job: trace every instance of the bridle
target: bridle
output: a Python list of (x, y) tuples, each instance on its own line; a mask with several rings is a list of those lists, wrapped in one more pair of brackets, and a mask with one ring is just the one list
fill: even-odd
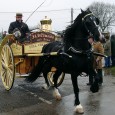
[[(86, 23), (85, 18), (87, 18), (89, 16), (94, 16), (94, 17), (96, 16), (92, 13), (88, 13), (90, 14), (86, 14), (83, 18), (82, 16), (82, 23), (84, 24), (85, 28), (89, 35), (89, 36), (92, 35), (92, 34), (88, 28)], [(92, 30), (92, 31), (98, 28), (97, 24), (94, 22), (95, 26)], [(76, 40), (82, 40), (87, 39), (89, 38), (85, 38), (83, 39), (79, 38)], [(93, 21), (93, 20), (92, 19), (92, 21)]]
[[(90, 14), (86, 14), (82, 19), (82, 22), (84, 25), (86, 29), (89, 34), (90, 36), (91, 34), (91, 33), (87, 26), (85, 19), (86, 18), (89, 16), (91, 16), (95, 17), (96, 16), (92, 13), (88, 13)], [(97, 24), (94, 22), (95, 26), (93, 29), (93, 30), (98, 28)], [(93, 20), (92, 19), (92, 21), (93, 21)]]

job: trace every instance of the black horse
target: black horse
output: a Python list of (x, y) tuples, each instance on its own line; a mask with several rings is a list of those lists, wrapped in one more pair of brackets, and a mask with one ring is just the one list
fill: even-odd
[[(91, 85), (90, 90), (93, 92), (97, 92), (99, 89), (98, 82), (98, 78), (96, 73), (94, 69), (93, 68), (93, 58), (94, 56), (92, 52), (91, 51), (91, 46), (88, 41), (88, 36), (92, 34), (93, 35), (95, 40), (98, 41), (100, 37), (100, 33), (98, 29), (99, 21), (93, 14), (88, 8), (86, 11), (81, 10), (81, 12), (74, 21), (74, 23), (68, 27), (67, 28), (65, 31), (64, 35), (63, 42), (56, 41), (48, 44), (43, 47), (42, 52), (43, 53), (58, 52), (58, 55), (54, 56), (47, 55), (42, 57), (40, 57), (39, 62), (33, 70), (28, 78), (25, 79), (30, 82), (32, 82), (34, 81), (38, 78), (41, 73), (43, 73), (45, 80), (48, 86), (49, 86), (48, 79), (47, 81), (47, 76), (48, 72), (50, 72), (52, 67), (56, 67), (56, 71), (53, 77), (54, 83), (54, 87), (55, 97), (60, 100), (61, 96), (57, 88), (57, 82), (58, 78), (62, 72), (63, 72), (71, 74), (71, 78), (73, 86), (75, 97), (75, 111), (79, 113), (83, 113), (84, 112), (79, 100), (79, 91), (77, 77), (78, 76), (83, 72), (87, 73), (90, 76), (88, 77), (94, 78), (93, 84)], [(72, 58), (68, 57), (71, 56), (72, 56)]]

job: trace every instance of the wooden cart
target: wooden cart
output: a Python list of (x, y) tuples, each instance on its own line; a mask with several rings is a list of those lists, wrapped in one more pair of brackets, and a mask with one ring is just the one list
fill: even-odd
[[(22, 43), (20, 43), (16, 40), (15, 39), (14, 35), (10, 34), (5, 37), (2, 42), (0, 48), (0, 75), (2, 79), (3, 84), (6, 90), (10, 90), (12, 88), (14, 81), (16, 77), (27, 77), (30, 73), (33, 68), (34, 68), (37, 63), (39, 63), (39, 56), (43, 56), (43, 54), (41, 52), (43, 45), (44, 45), (50, 42), (55, 41), (55, 35), (51, 33), (47, 32), (33, 32), (30, 37), (29, 39)], [(53, 85), (54, 84), (52, 78), (54, 77), (52, 77), (55, 72), (55, 69), (51, 69), (51, 72), (48, 73), (48, 79), (51, 85)], [(60, 86), (63, 81), (65, 75), (66, 74), (62, 73), (58, 80), (58, 86)], [(52, 52), (51, 55), (55, 55), (58, 53), (56, 52)]]

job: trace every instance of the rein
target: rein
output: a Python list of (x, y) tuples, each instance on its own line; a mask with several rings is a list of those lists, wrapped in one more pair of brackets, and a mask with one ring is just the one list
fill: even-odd
[(86, 15), (82, 18), (82, 21), (88, 33), (90, 34), (90, 32), (86, 24), (85, 19), (88, 15), (89, 16), (93, 15), (93, 13), (90, 13)]
[(72, 53), (81, 54), (87, 54), (88, 58), (91, 53), (94, 55), (104, 57), (108, 57), (106, 55), (92, 51), (92, 49), (86, 50), (87, 51), (79, 50), (75, 49), (74, 47), (71, 47), (67, 50), (74, 52)]
[(72, 51), (73, 53), (80, 54), (89, 54), (93, 52), (91, 51), (93, 50), (89, 49), (85, 51), (81, 50), (78, 50), (71, 46), (68, 50), (68, 51)]

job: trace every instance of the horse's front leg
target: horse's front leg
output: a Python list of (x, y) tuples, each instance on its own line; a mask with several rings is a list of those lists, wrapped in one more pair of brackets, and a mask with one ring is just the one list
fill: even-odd
[(62, 99), (61, 94), (60, 94), (58, 89), (57, 86), (57, 81), (62, 72), (58, 70), (57, 70), (53, 76), (54, 86), (54, 90), (53, 95), (57, 100), (61, 100)]
[(75, 110), (74, 111), (78, 113), (84, 113), (83, 107), (81, 105), (79, 99), (79, 90), (78, 83), (77, 76), (73, 74), (71, 74), (71, 78), (73, 86), (73, 88), (75, 96)]

